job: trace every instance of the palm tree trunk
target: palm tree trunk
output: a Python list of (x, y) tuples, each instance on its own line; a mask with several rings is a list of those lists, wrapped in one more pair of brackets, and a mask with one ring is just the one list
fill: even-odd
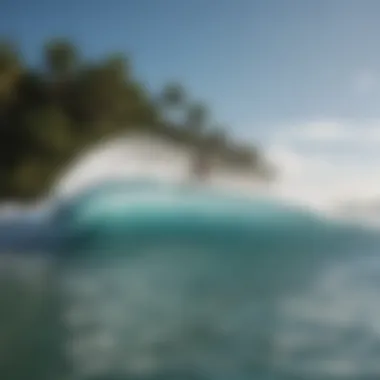
[(195, 183), (204, 182), (208, 180), (210, 175), (211, 168), (210, 167), (210, 159), (209, 154), (204, 147), (196, 149), (193, 158), (192, 156), (192, 161), (190, 171), (190, 181)]

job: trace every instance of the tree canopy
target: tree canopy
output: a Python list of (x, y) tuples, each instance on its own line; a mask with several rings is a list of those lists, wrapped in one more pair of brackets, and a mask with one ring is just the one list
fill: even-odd
[(196, 154), (204, 161), (213, 155), (229, 165), (243, 166), (262, 175), (267, 173), (262, 155), (255, 147), (231, 141), (225, 128), (220, 127), (214, 128), (211, 113), (204, 104), (192, 100), (180, 84), (170, 83), (158, 94), (149, 92), (143, 82), (134, 77), (129, 59), (118, 53), (96, 61), (85, 61), (74, 44), (63, 39), (54, 39), (45, 45), (41, 67), (32, 68), (22, 59), (22, 55), (13, 44), (0, 44), (0, 199), (29, 200), (42, 195), (48, 190), (65, 165), (89, 145), (127, 131), (148, 130), (180, 143), (194, 146)]

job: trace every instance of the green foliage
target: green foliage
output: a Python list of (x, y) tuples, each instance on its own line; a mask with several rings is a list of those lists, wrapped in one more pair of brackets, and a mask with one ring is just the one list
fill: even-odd
[(69, 42), (62, 39), (58, 39), (52, 41), (45, 46), (45, 50), (44, 54), (45, 62), (47, 68), (54, 77), (59, 78), (65, 77), (74, 71), (78, 59), (76, 50), (74, 46)]
[(26, 63), (21, 61), (16, 48), (11, 44), (1, 44), (0, 49), (0, 198), (27, 200), (43, 195), (49, 188), (66, 163), (85, 147), (102, 139), (122, 133), (132, 129), (148, 130), (182, 144), (194, 146), (199, 165), (205, 167), (210, 158), (215, 156), (229, 164), (245, 166), (258, 173), (265, 172), (259, 153), (253, 148), (232, 143), (224, 130), (220, 128), (208, 128), (212, 118), (206, 106), (198, 102), (193, 102), (180, 84), (169, 83), (158, 96), (149, 92), (145, 86), (134, 77), (130, 62), (124, 55), (115, 54), (99, 61), (91, 62), (82, 61), (78, 50), (71, 42), (57, 38), (46, 45), (43, 53), (44, 69), (39, 71), (27, 67)]
[(0, 111), (1, 113), (1, 108), (8, 104), (10, 100), (14, 97), (14, 89), (19, 78), (21, 69), (19, 57), (18, 53), (14, 47), (10, 44), (5, 42), (1, 42), (0, 45)]
[(185, 91), (181, 85), (176, 83), (170, 83), (165, 86), (165, 87), (162, 92), (161, 97), (162, 102), (164, 106), (175, 107), (177, 107), (183, 105), (186, 99)]

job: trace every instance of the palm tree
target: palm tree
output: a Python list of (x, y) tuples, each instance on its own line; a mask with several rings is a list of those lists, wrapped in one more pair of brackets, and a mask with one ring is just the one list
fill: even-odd
[(14, 93), (15, 88), (18, 81), (22, 73), (21, 62), (20, 64), (19, 56), (14, 47), (9, 43), (4, 42), (0, 44), (0, 101), (5, 102), (9, 101)]
[(178, 84), (174, 83), (171, 83), (167, 84), (162, 92), (161, 97), (163, 105), (167, 106), (176, 107), (177, 107), (184, 104), (185, 100), (185, 92), (182, 86)]
[(208, 111), (204, 105), (197, 103), (189, 107), (185, 124), (189, 135), (191, 144), (194, 149), (194, 153), (191, 168), (190, 178), (194, 181), (204, 181), (209, 177), (210, 171), (210, 141), (206, 134), (206, 124), (208, 120)]
[(159, 103), (164, 114), (164, 117), (169, 123), (178, 124), (181, 122), (180, 117), (182, 114), (183, 108), (186, 103), (186, 94), (182, 86), (173, 82), (166, 85), (159, 97)]
[(130, 78), (131, 71), (131, 67), (130, 62), (128, 58), (121, 54), (114, 54), (107, 59), (105, 63), (105, 66), (115, 78), (117, 80), (121, 82), (126, 80)]
[(208, 119), (208, 111), (204, 104), (196, 103), (189, 106), (187, 113), (186, 122), (186, 126), (189, 132), (195, 139), (199, 138), (204, 134), (206, 126)]
[(54, 79), (58, 79), (62, 80), (72, 73), (77, 64), (77, 53), (74, 45), (62, 39), (58, 39), (52, 41), (45, 46), (45, 63), (49, 71)]

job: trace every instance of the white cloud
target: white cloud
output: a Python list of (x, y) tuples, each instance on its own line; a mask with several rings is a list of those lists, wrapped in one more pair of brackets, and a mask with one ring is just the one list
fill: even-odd
[[(276, 186), (277, 194), (283, 197), (301, 200), (315, 205), (328, 206), (340, 201), (351, 199), (364, 199), (380, 196), (380, 121), (369, 121), (356, 124), (350, 122), (322, 120), (310, 122), (287, 128), (279, 128), (267, 145), (267, 154), (271, 160), (275, 162), (283, 174)], [(319, 150), (307, 149), (313, 147), (315, 143), (319, 143)]]
[(298, 131), (299, 137), (305, 139), (326, 141), (331, 140), (335, 140), (343, 137), (347, 132), (342, 126), (342, 125), (337, 122), (329, 121), (324, 121), (320, 122), (313, 122), (309, 123), (303, 128)]
[(291, 176), (292, 178), (302, 176), (312, 168), (315, 170), (323, 170), (328, 167), (328, 163), (325, 161), (320, 159), (320, 157), (314, 157), (310, 155), (303, 154), (297, 151), (289, 146), (279, 144), (277, 145), (270, 145), (266, 150), (266, 154), (270, 161), (276, 164), (281, 166), (281, 173), (286, 176)]
[(329, 141), (343, 138), (347, 133), (347, 131), (341, 123), (334, 121), (319, 121), (315, 122), (308, 122), (286, 128), (286, 127), (275, 137), (290, 140), (300, 140), (307, 141), (305, 140), (322, 141)]
[(373, 92), (376, 88), (378, 84), (378, 79), (376, 73), (370, 70), (366, 69), (357, 72), (353, 77), (352, 81), (352, 85), (354, 92), (360, 95), (364, 95)]
[(290, 126), (284, 126), (278, 130), (273, 137), (279, 143), (321, 143), (336, 143), (341, 144), (350, 143), (354, 143), (359, 147), (371, 145), (380, 145), (380, 120), (376, 120), (364, 121), (359, 123), (355, 123), (342, 120), (321, 120), (319, 121), (305, 122)]

